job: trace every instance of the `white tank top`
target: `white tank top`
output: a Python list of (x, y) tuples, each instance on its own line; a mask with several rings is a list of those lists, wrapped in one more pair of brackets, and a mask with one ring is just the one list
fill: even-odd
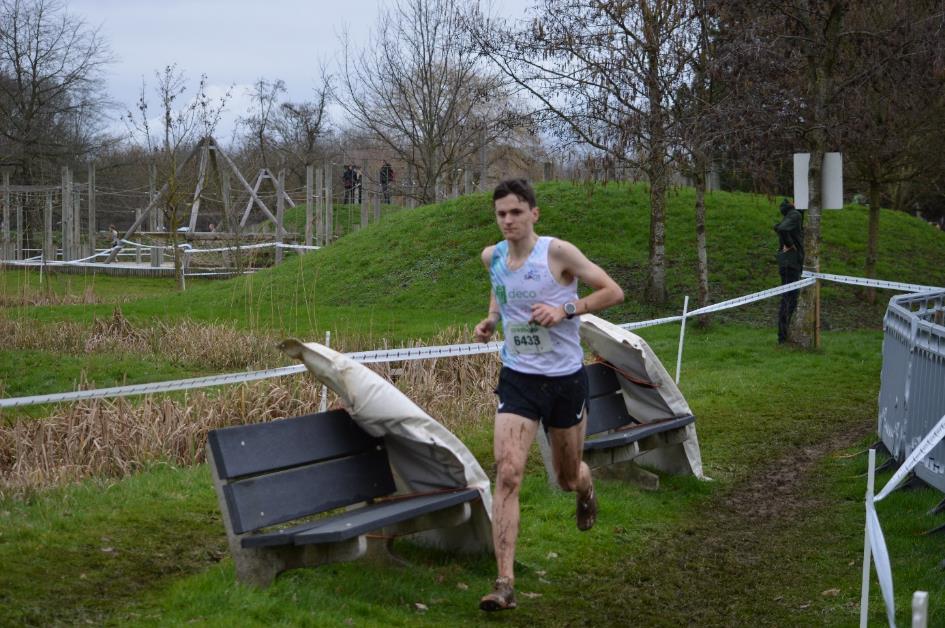
[(529, 323), (531, 316), (531, 306), (537, 302), (555, 306), (577, 300), (577, 278), (568, 285), (561, 285), (551, 273), (548, 261), (550, 245), (554, 238), (542, 236), (538, 239), (524, 264), (514, 271), (508, 268), (508, 242), (503, 240), (495, 246), (490, 267), (490, 276), (494, 295), (499, 306), (505, 340), (499, 356), (504, 365), (518, 372), (551, 376), (568, 375), (578, 370), (583, 362), (583, 351), (579, 342), (579, 318), (566, 319), (549, 328)]

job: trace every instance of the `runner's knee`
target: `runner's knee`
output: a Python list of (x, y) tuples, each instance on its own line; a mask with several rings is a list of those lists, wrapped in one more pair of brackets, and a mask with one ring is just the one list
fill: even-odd
[(500, 488), (506, 492), (517, 492), (520, 486), (523, 478), (523, 469), (511, 461), (505, 460), (500, 460), (497, 464), (497, 474), (496, 481), (497, 489)]

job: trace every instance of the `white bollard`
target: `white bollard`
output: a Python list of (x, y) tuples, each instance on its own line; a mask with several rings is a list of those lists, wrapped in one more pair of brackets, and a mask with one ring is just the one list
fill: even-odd
[[(320, 412), (327, 412), (327, 388), (324, 384), (321, 389), (320, 408), (319, 406)], [(330, 348), (330, 341), (331, 333), (330, 331), (326, 331), (325, 346)]]
[(912, 628), (927, 628), (928, 612), (928, 592), (922, 591), (916, 591), (913, 596), (912, 603)]
[(684, 299), (684, 305), (682, 315), (680, 334), (676, 367), (675, 382), (678, 386), (680, 380), (681, 362), (684, 341), (686, 321), (688, 309), (688, 294)]
[[(864, 550), (860, 612), (860, 628), (867, 628), (869, 588), (871, 559), (871, 549), (868, 528), (868, 523), (866, 523), (864, 546)], [(866, 500), (868, 502), (872, 502), (874, 495), (875, 453), (875, 449), (870, 449), (868, 453), (868, 466)]]

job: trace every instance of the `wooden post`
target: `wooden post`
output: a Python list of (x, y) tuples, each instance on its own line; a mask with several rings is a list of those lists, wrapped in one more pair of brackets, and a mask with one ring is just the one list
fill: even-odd
[(81, 213), (81, 198), (79, 190), (74, 181), (74, 176), (70, 171), (70, 178), (73, 188), (73, 218), (75, 250), (76, 259), (84, 257), (84, 248), (82, 244)]
[(192, 204), (189, 222), (189, 231), (192, 233), (196, 231), (196, 226), (202, 194), (205, 183), (207, 167), (207, 163), (209, 159), (209, 145), (206, 141), (202, 147), (199, 165), (198, 166), (198, 176)]
[[(156, 195), (156, 191), (157, 169), (156, 164), (152, 163), (149, 166), (149, 186), (148, 199), (149, 205), (153, 205)], [(149, 215), (149, 225), (148, 229), (153, 232), (161, 231), (163, 227), (163, 212), (159, 211), (152, 211)]]
[(95, 254), (96, 250), (97, 223), (96, 220), (96, 195), (95, 191), (96, 181), (96, 173), (94, 163), (89, 163), (88, 168), (88, 177), (87, 184), (88, 190), (87, 194), (88, 200), (88, 238), (90, 251), (89, 255)]
[(458, 198), (459, 194), (459, 179), (458, 175), (456, 171), (452, 171), (450, 174), (451, 182), (451, 198)]
[(315, 209), (315, 239), (316, 245), (321, 246), (325, 245), (324, 230), (324, 214), (323, 210), (324, 200), (324, 175), (323, 168), (315, 168), (315, 187), (314, 191)]
[(21, 260), (25, 258), (23, 249), (24, 239), (23, 200), (23, 196), (19, 194), (16, 206), (16, 232), (14, 259)]
[(413, 178), (413, 165), (408, 162), (406, 170), (406, 178), (404, 181), (405, 190), (407, 193), (407, 202), (406, 204), (408, 208), (414, 208), (416, 205), (416, 187)]
[(548, 181), (552, 180), (553, 176), (553, 165), (551, 161), (546, 161), (543, 165), (543, 177), (544, 181)]
[(815, 349), (821, 349), (821, 332), (820, 309), (821, 302), (820, 293), (820, 287), (821, 283), (819, 279), (816, 279), (814, 286), (814, 345)]
[(332, 163), (327, 163), (325, 167), (325, 244), (329, 243), (333, 237), (334, 221), (333, 196), (333, 182)]
[(470, 195), (473, 191), (472, 170), (468, 164), (465, 164), (463, 170), (463, 185), (464, 195)]
[(0, 241), (0, 256), (3, 259), (12, 259), (11, 251), (10, 212), (10, 172), (6, 169), (3, 173), (2, 226), (2, 241)]
[[(141, 247), (135, 246), (135, 264), (142, 264), (142, 252)], [(136, 215), (136, 222), (141, 221), (142, 217), (142, 209), (138, 207), (135, 211)]]
[(381, 217), (382, 191), (378, 190), (374, 197), (375, 198), (374, 205), (375, 222), (379, 222)]
[(55, 261), (55, 249), (53, 245), (53, 239), (52, 235), (53, 225), (53, 198), (51, 192), (46, 192), (46, 201), (44, 211), (44, 228), (43, 251), (44, 261)]
[(224, 221), (223, 231), (230, 233), (236, 232), (237, 226), (231, 201), (231, 186), (229, 172), (218, 168), (217, 172), (220, 179), (222, 201), (223, 205), (223, 223)]
[[(365, 228), (368, 224), (369, 218), (368, 199), (362, 187), (359, 192), (360, 198), (360, 224), (361, 228)], [(368, 170), (367, 160), (362, 160), (361, 164), (362, 182), (362, 186)]]
[(313, 196), (314, 174), (314, 168), (312, 164), (306, 164), (306, 185), (305, 198), (306, 214), (305, 237), (305, 246), (313, 246)]
[(280, 170), (276, 182), (276, 215), (277, 221), (276, 236), (275, 263), (278, 264), (283, 261), (284, 253), (283, 248), (278, 245), (283, 243), (285, 231), (283, 222), (284, 218), (285, 203), (284, 184), (285, 174), (284, 170)]
[(62, 187), (61, 194), (62, 216), (62, 236), (63, 258), (64, 261), (75, 259), (74, 226), (73, 228), (74, 217), (72, 209), (73, 195), (71, 173), (67, 165), (62, 168)]

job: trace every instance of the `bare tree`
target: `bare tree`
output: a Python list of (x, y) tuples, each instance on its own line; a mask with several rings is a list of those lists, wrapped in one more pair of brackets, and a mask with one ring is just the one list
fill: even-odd
[(247, 142), (258, 154), (260, 166), (264, 168), (270, 168), (270, 148), (275, 142), (276, 121), (279, 113), (279, 97), (286, 92), (285, 82), (280, 79), (271, 81), (261, 78), (254, 83), (251, 93), (252, 104), (245, 117), (240, 117), (239, 124), (247, 129)]
[[(867, 73), (869, 78), (861, 84), (840, 92), (839, 97), (848, 122), (841, 126), (844, 150), (850, 175), (847, 179), (864, 185), (868, 191), (869, 214), (864, 273), (865, 277), (875, 277), (880, 233), (880, 207), (895, 186), (927, 181), (941, 171), (940, 148), (945, 126), (945, 96), (942, 90), (945, 74), (945, 51), (941, 45), (944, 13), (941, 3), (930, 0), (914, 0), (906, 3), (866, 3), (851, 10), (849, 18), (850, 28), (861, 35), (857, 37), (853, 52), (843, 60), (848, 72)], [(875, 303), (875, 287), (863, 291), (868, 303)]]
[(301, 166), (314, 163), (318, 152), (318, 146), (327, 134), (327, 122), (326, 111), (330, 90), (330, 80), (326, 78), (321, 87), (315, 89), (315, 96), (313, 100), (294, 103), (286, 101), (280, 104), (278, 114), (273, 123), (279, 142), (279, 148), (282, 153), (290, 157), (289, 161)]
[(0, 0), (0, 119), (4, 120), (0, 128), (5, 164), (15, 167), (15, 175), (28, 182), (53, 172), (64, 159), (76, 159), (96, 148), (103, 112), (109, 103), (104, 94), (103, 71), (112, 58), (97, 29), (90, 28), (83, 20), (66, 12), (66, 4), (59, 0)]
[(599, 150), (617, 162), (641, 169), (649, 179), (651, 204), (648, 299), (658, 303), (666, 300), (665, 220), (666, 194), (670, 175), (671, 147), (676, 141), (676, 121), (672, 115), (673, 100), (690, 75), (689, 61), (698, 38), (691, 2), (684, 0), (637, 0), (630, 2), (574, 2), (570, 0), (544, 0), (535, 7), (536, 17), (528, 29), (513, 29), (493, 20), (481, 20), (474, 34), (480, 49), (513, 81), (541, 102), (541, 115), (563, 141), (576, 141)]
[[(156, 83), (153, 90), (158, 102), (158, 119), (152, 118), (146, 85), (143, 81), (136, 112), (127, 112), (124, 117), (132, 132), (132, 138), (147, 149), (157, 167), (159, 180), (165, 180), (157, 199), (169, 231), (169, 240), (174, 252), (175, 270), (179, 288), (184, 289), (184, 272), (181, 253), (178, 243), (178, 232), (189, 193), (195, 183), (195, 178), (183, 168), (202, 142), (213, 135), (229, 96), (229, 92), (216, 99), (208, 95), (208, 83), (206, 75), (202, 75), (194, 95), (188, 99), (186, 95), (188, 82), (183, 71), (174, 64), (155, 72)], [(110, 262), (118, 251), (113, 251)]]
[(336, 91), (342, 106), (355, 126), (377, 140), (411, 168), (418, 181), (415, 195), (421, 203), (434, 200), (437, 181), (449, 175), (508, 128), (510, 119), (510, 101), (495, 73), (486, 69), (476, 52), (467, 43), (457, 0), (400, 0), (381, 14), (370, 46), (359, 52), (353, 50), (349, 40), (344, 41), (344, 71)]

